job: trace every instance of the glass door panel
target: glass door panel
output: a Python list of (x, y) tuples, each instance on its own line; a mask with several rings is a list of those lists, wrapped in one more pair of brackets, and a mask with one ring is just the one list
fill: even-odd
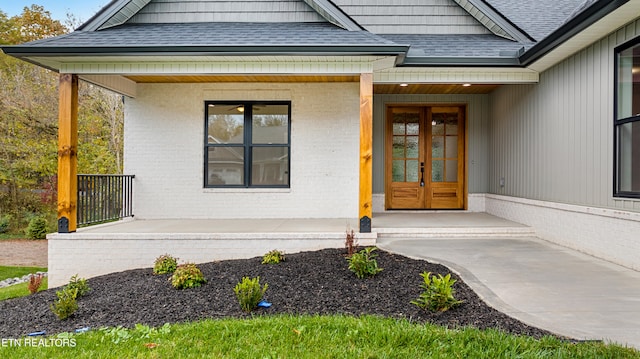
[(409, 112), (393, 113), (393, 146), (392, 153), (393, 157), (392, 178), (393, 182), (418, 182), (418, 165), (420, 154), (419, 146), (420, 142), (420, 114)]

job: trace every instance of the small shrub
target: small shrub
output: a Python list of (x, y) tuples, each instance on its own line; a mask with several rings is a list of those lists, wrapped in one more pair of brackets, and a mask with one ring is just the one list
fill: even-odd
[(379, 268), (376, 260), (377, 254), (373, 253), (376, 249), (375, 247), (368, 247), (354, 254), (348, 259), (349, 263), (349, 269), (359, 278), (364, 278), (368, 276), (373, 276), (382, 271), (384, 269)]
[(207, 282), (203, 275), (200, 269), (193, 263), (186, 263), (177, 267), (170, 280), (174, 288), (179, 289), (198, 287)]
[(65, 320), (70, 316), (77, 311), (78, 307), (77, 302), (78, 290), (75, 288), (70, 288), (69, 286), (65, 286), (60, 290), (55, 292), (58, 299), (50, 306), (51, 311), (61, 320)]
[(6, 233), (9, 229), (10, 223), (12, 219), (12, 216), (10, 215), (3, 215), (1, 216), (0, 217), (0, 233)]
[(69, 283), (65, 286), (70, 289), (75, 289), (77, 293), (77, 296), (80, 297), (86, 295), (90, 289), (85, 278), (78, 278), (78, 277), (77, 273), (76, 275), (72, 276)]
[(253, 278), (243, 277), (241, 282), (235, 286), (234, 291), (239, 302), (241, 309), (246, 312), (249, 312), (257, 307), (269, 285), (265, 283), (262, 289), (259, 282), (260, 277)]
[(355, 253), (355, 250), (357, 246), (357, 242), (355, 238), (355, 234), (353, 230), (349, 231), (351, 232), (347, 231), (346, 234), (345, 246), (347, 250), (347, 256), (350, 257)]
[(37, 293), (42, 283), (44, 276), (43, 274), (32, 274), (29, 279), (28, 285), (28, 289), (31, 294), (33, 294)]
[(456, 279), (451, 279), (451, 274), (447, 274), (444, 278), (441, 274), (431, 276), (431, 272), (424, 272), (420, 274), (424, 278), (424, 283), (419, 286), (425, 290), (420, 294), (419, 298), (410, 302), (421, 308), (430, 310), (443, 312), (453, 308), (463, 302), (454, 298), (455, 291), (452, 286), (456, 283)]
[(153, 273), (155, 274), (159, 274), (174, 273), (177, 268), (177, 261), (178, 259), (174, 257), (167, 254), (157, 257), (154, 264)]
[(262, 264), (277, 264), (283, 261), (285, 261), (285, 258), (284, 253), (278, 250), (271, 250), (263, 256)]
[(27, 228), (25, 232), (28, 238), (36, 240), (37, 239), (45, 239), (46, 237), (48, 224), (46, 219), (38, 216), (31, 219)]

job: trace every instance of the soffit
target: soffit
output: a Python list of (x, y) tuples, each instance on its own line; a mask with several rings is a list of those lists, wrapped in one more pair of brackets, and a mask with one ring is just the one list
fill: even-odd
[(460, 84), (408, 84), (408, 86), (400, 86), (396, 84), (374, 84), (374, 94), (488, 94), (501, 85), (495, 84), (474, 84), (470, 86), (464, 86)]
[[(359, 75), (347, 76), (329, 75), (325, 76), (275, 75), (199, 75), (159, 76), (133, 75), (125, 77), (137, 83), (243, 83), (247, 82), (258, 83), (286, 83), (333, 82), (359, 82)], [(409, 84), (405, 87), (398, 84), (374, 84), (374, 94), (486, 94), (491, 92), (501, 85), (495, 84), (474, 84), (470, 86), (464, 86), (460, 84)]]
[(64, 73), (90, 74), (155, 75), (169, 74), (174, 75), (182, 74), (186, 75), (214, 73), (225, 74), (269, 74), (278, 73), (337, 74), (369, 72), (373, 71), (374, 65), (378, 60), (389, 59), (386, 56), (253, 56), (205, 56), (30, 56), (23, 59), (50, 69)]

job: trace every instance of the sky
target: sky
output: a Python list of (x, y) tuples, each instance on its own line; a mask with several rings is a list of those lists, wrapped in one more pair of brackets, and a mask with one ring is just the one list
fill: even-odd
[(110, 2), (110, 0), (0, 0), (0, 10), (5, 13), (10, 17), (21, 14), (24, 7), (29, 7), (33, 4), (41, 5), (46, 10), (50, 12), (53, 19), (59, 20), (64, 23), (67, 13), (73, 14), (82, 22), (87, 20), (96, 13), (104, 6)]

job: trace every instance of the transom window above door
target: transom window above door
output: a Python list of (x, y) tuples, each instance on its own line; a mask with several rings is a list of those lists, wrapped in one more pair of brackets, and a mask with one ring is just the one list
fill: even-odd
[(288, 188), (290, 183), (289, 179), (290, 163), (290, 102), (252, 102), (242, 101), (226, 102), (206, 101), (205, 106), (204, 183), (204, 187), (265, 187)]

